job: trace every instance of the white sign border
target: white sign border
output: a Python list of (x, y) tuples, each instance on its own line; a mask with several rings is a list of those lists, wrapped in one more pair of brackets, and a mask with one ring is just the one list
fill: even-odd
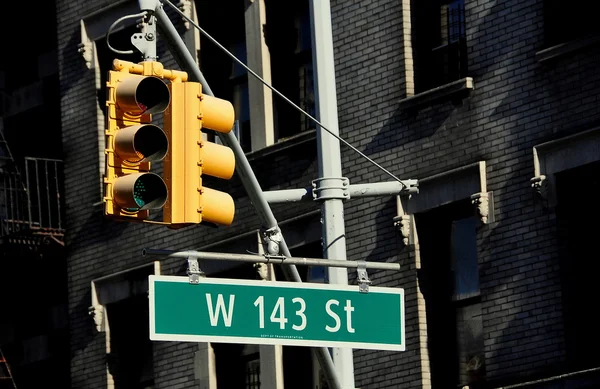
[[(401, 344), (363, 343), (359, 342), (325, 341), (300, 339), (245, 337), (233, 336), (193, 335), (157, 334), (155, 327), (155, 308), (154, 289), (155, 282), (176, 282), (189, 283), (189, 277), (179, 276), (149, 275), (149, 303), (150, 339), (156, 341), (178, 341), (247, 344), (280, 345), (318, 347), (344, 347), (356, 349), (366, 349), (388, 351), (405, 351), (405, 297), (403, 288), (377, 287), (369, 286), (369, 292), (400, 295), (401, 299), (400, 316)], [(199, 284), (217, 284), (242, 285), (283, 288), (352, 291), (359, 293), (357, 285), (346, 285), (319, 283), (279, 281), (267, 281), (255, 280), (201, 277)]]

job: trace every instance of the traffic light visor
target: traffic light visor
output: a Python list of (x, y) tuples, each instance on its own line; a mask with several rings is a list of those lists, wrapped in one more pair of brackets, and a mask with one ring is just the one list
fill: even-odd
[(113, 197), (116, 203), (122, 208), (128, 211), (133, 212), (144, 210), (162, 208), (167, 199), (167, 188), (162, 178), (157, 174), (147, 172), (127, 175), (119, 178), (115, 181), (113, 189)]
[(229, 101), (203, 94), (200, 103), (200, 108), (202, 119), (202, 127), (211, 129), (223, 133), (227, 133), (232, 130), (235, 118), (235, 112), (233, 106)]
[(212, 188), (203, 187), (202, 192), (202, 220), (208, 222), (214, 223), (227, 226), (231, 224), (233, 221), (235, 213), (235, 205), (232, 197), (227, 193), (211, 189)]
[(170, 93), (168, 87), (160, 78), (152, 76), (145, 76), (131, 75), (119, 83), (116, 89), (116, 102), (120, 109), (132, 115), (154, 114), (163, 112), (168, 106), (170, 101)]
[(168, 150), (168, 140), (166, 135), (160, 127), (150, 124), (141, 124), (127, 127), (118, 131), (115, 137), (115, 151), (123, 160), (134, 163), (160, 161), (164, 158)]

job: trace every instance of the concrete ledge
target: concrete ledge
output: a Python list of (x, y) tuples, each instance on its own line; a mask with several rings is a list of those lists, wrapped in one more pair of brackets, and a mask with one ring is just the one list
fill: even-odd
[(588, 47), (596, 44), (600, 42), (600, 35), (595, 35), (593, 36), (589, 36), (579, 39), (559, 44), (542, 50), (535, 53), (536, 58), (538, 62), (545, 62), (554, 59), (562, 57), (571, 53), (573, 53)]
[(470, 77), (466, 77), (455, 81), (406, 98), (400, 100), (400, 109), (414, 109), (455, 95), (461, 92), (468, 91), (474, 89), (473, 79)]

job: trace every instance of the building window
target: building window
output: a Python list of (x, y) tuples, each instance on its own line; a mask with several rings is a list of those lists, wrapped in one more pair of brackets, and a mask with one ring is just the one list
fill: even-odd
[[(246, 382), (245, 389), (260, 389), (261, 385), (260, 378), (260, 362), (259, 353), (255, 352), (245, 357), (246, 361)], [(247, 345), (247, 347), (253, 346), (257, 348), (256, 345)]]
[[(236, 130), (237, 130), (236, 136), (242, 148), (246, 152), (251, 151), (251, 138), (250, 115), (248, 76), (247, 70), (236, 61), (232, 62), (232, 71), (230, 77), (232, 92), (232, 103), (234, 107), (235, 115), (237, 122)], [(244, 63), (247, 63), (247, 54), (245, 41), (241, 40), (234, 44), (230, 50), (236, 57)]]
[(412, 9), (413, 38), (415, 78), (415, 92), (420, 93), (465, 77), (467, 73), (467, 63), (465, 23), (464, 0), (456, 0), (452, 1), (444, 0), (417, 1), (413, 0)]
[(567, 361), (570, 368), (574, 370), (580, 370), (596, 367), (600, 364), (600, 356), (597, 351), (600, 346), (600, 340), (596, 335), (598, 326), (590, 318), (590, 301), (596, 301), (600, 295), (597, 285), (597, 276), (600, 269), (600, 262), (596, 261), (597, 255), (596, 240), (600, 234), (600, 226), (592, 221), (600, 219), (600, 209), (594, 206), (582, 208), (581, 193), (572, 188), (584, 182), (587, 193), (597, 193), (600, 189), (600, 161), (556, 173), (557, 204), (556, 209), (562, 285), (563, 307)]
[(154, 369), (153, 346), (149, 336), (148, 275), (160, 273), (157, 261), (149, 265), (145, 265), (92, 281), (92, 307), (97, 331), (106, 331), (107, 351), (106, 357), (108, 386), (117, 389), (125, 388), (138, 389), (150, 389), (154, 387)]
[[(235, 134), (244, 151), (251, 151), (251, 135), (248, 90), (248, 75), (246, 69), (224, 52), (203, 34), (201, 34), (200, 55), (200, 67), (215, 97), (230, 101), (233, 105), (238, 126)], [(244, 18), (245, 8), (244, 2), (229, 0), (216, 2), (205, 0), (196, 0), (196, 5), (198, 12), (199, 24), (221, 45), (243, 63), (247, 65), (247, 49), (245, 41), (245, 22)], [(206, 131), (207, 139), (214, 142), (217, 138), (215, 131)], [(222, 22), (227, 19), (226, 25)]]
[(600, 25), (597, 23), (595, 9), (595, 2), (587, 0), (575, 0), (567, 2), (563, 2), (558, 0), (544, 0), (544, 23), (545, 43), (547, 47), (550, 47), (600, 32)]
[[(293, 3), (274, 0), (266, 0), (267, 19), (266, 42), (271, 54), (271, 63), (273, 87), (305, 111), (314, 117), (315, 108), (314, 101), (314, 86), (312, 66), (312, 44), (308, 1), (292, 2)], [(274, 122), (276, 137), (279, 140), (295, 135), (301, 132), (315, 127), (313, 123), (283, 99), (274, 96), (273, 100), (275, 121)]]
[(110, 324), (110, 352), (107, 356), (108, 368), (113, 377), (115, 389), (145, 389), (152, 388), (154, 383), (152, 343), (149, 338), (149, 315), (147, 294), (138, 295), (106, 305), (107, 316)]
[[(315, 118), (316, 114), (313, 69), (312, 58), (312, 34), (310, 24), (310, 16), (308, 11), (305, 7), (295, 19), (295, 23), (297, 34), (296, 56), (297, 60), (299, 85), (299, 106), (306, 112)], [(300, 122), (300, 131), (305, 131), (316, 128), (315, 123), (305, 115), (301, 115)]]
[(485, 367), (482, 320), (477, 257), (476, 234), (477, 218), (473, 216), (472, 206), (468, 200), (453, 203), (416, 215), (416, 222), (421, 258), (421, 269), (419, 275), (419, 282), (426, 304), (427, 329), (432, 385), (434, 389), (477, 384), (483, 382), (485, 375)]

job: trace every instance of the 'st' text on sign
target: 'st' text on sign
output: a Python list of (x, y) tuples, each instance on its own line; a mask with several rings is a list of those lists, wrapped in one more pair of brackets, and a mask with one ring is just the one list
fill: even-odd
[(360, 293), (358, 287), (316, 283), (270, 282), (266, 281), (210, 278), (202, 278), (199, 284), (190, 284), (188, 277), (160, 276), (149, 276), (150, 339), (155, 340), (251, 344), (279, 344), (284, 345), (338, 347), (401, 351), (405, 351), (404, 304), (403, 288), (369, 287), (369, 293)]

